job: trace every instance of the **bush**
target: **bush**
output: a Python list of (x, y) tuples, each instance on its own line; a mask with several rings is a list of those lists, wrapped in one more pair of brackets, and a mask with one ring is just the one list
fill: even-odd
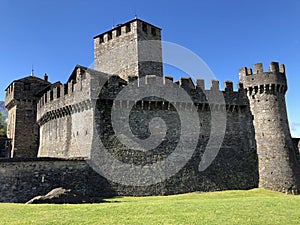
[(0, 137), (6, 137), (6, 133), (7, 125), (5, 116), (1, 111), (0, 114)]

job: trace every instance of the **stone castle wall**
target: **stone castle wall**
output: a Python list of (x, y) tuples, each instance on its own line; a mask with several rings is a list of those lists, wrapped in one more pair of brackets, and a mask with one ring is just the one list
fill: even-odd
[[(79, 67), (73, 73), (74, 77), (65, 84), (57, 87), (52, 90), (45, 93), (38, 103), (37, 120), (40, 126), (40, 140), (39, 157), (57, 157), (61, 158), (80, 157), (87, 157), (89, 146), (92, 141), (93, 129), (92, 122), (93, 114), (91, 96), (92, 87), (90, 74)], [(87, 143), (86, 147), (80, 149), (77, 142)]]
[[(192, 157), (180, 171), (162, 184), (166, 193), (180, 193), (194, 191), (208, 191), (230, 189), (245, 189), (256, 186), (258, 182), (258, 177), (256, 147), (252, 118), (247, 99), (241, 86), (239, 91), (233, 91), (232, 83), (227, 81), (225, 85), (226, 91), (220, 92), (217, 81), (212, 81), (210, 90), (204, 90), (204, 80), (197, 80), (198, 86), (194, 86), (190, 79), (180, 79), (175, 86), (184, 88), (190, 95), (194, 102), (196, 113), (199, 118), (199, 124), (192, 124), (188, 126), (199, 126), (200, 134), (196, 137), (197, 145)], [(151, 134), (150, 129), (152, 119), (159, 118), (166, 124), (167, 130), (166, 134), (159, 145), (150, 151), (144, 151), (138, 148), (128, 148), (115, 133), (114, 124), (111, 118), (112, 108), (116, 108), (115, 112), (120, 121), (126, 121), (127, 117), (124, 108), (129, 108), (133, 101), (130, 94), (126, 95), (122, 101), (116, 100), (121, 91), (126, 87), (120, 87), (116, 90), (117, 85), (110, 85), (101, 93), (97, 103), (96, 115), (97, 133), (103, 144), (110, 154), (123, 163), (138, 165), (145, 167), (166, 159), (176, 148), (182, 135), (193, 138), (192, 130), (180, 134), (182, 127), (180, 115), (192, 110), (191, 106), (185, 102), (180, 102), (180, 97), (174, 97), (179, 101), (173, 102), (150, 97), (135, 102), (130, 112), (129, 122), (131, 131), (140, 139), (148, 138)], [(225, 135), (215, 160), (205, 171), (199, 171), (199, 164), (206, 150), (209, 140), (216, 138), (212, 126), (212, 110), (216, 118), (220, 118), (222, 114), (226, 114), (225, 129)], [(221, 94), (224, 98), (224, 104), (217, 102), (208, 102), (207, 97), (216, 94)], [(151, 80), (156, 78), (153, 76), (146, 76), (145, 81), (151, 86)], [(132, 93), (136, 93), (138, 88), (148, 89), (139, 82), (137, 89), (133, 88)], [(121, 135), (126, 136), (129, 131), (124, 126)], [(182, 156), (185, 149), (191, 147), (188, 141), (182, 150)], [(114, 165), (104, 165), (102, 161), (100, 164), (108, 168)], [(155, 92), (158, 93), (158, 87), (154, 87)], [(164, 89), (163, 83), (160, 88)], [(220, 180), (224, 177), (224, 182)], [(165, 173), (162, 169), (161, 174)]]
[(112, 196), (113, 192), (110, 188), (108, 182), (93, 171), (83, 159), (69, 160), (64, 160), (44, 158), (37, 158), (33, 159), (19, 159), (0, 160), (0, 175), (1, 179), (0, 184), (0, 202), (25, 202), (36, 196), (45, 194), (57, 187), (63, 187), (69, 189), (75, 190), (87, 196)]
[[(218, 157), (209, 169), (201, 174), (197, 171), (199, 155), (196, 154), (191, 161), (175, 175), (163, 182), (147, 186), (125, 186), (108, 180), (95, 171), (88, 161), (81, 159), (55, 159), (51, 158), (19, 159), (0, 160), (0, 202), (25, 202), (38, 195), (44, 195), (53, 189), (59, 187), (73, 190), (87, 196), (93, 197), (130, 196), (166, 195), (196, 191), (211, 191), (235, 189), (248, 189), (257, 187), (258, 179), (255, 163), (245, 163), (250, 158), (241, 151), (236, 149), (231, 152), (223, 148)], [(237, 158), (233, 155), (237, 153)], [(229, 165), (228, 161), (232, 162)]]
[[(99, 137), (105, 148), (117, 159), (126, 164), (131, 163), (145, 166), (166, 159), (173, 151), (180, 137), (180, 119), (175, 107), (183, 113), (192, 110), (191, 105), (185, 103), (175, 96), (178, 102), (169, 102), (165, 100), (151, 97), (135, 102), (130, 114), (130, 125), (132, 130), (138, 138), (146, 138), (149, 134), (149, 124), (153, 118), (161, 118), (167, 126), (167, 132), (160, 145), (156, 148), (147, 153), (142, 153), (139, 148), (131, 149), (121, 144), (115, 135), (111, 121), (111, 111), (113, 102), (117, 108), (118, 118), (123, 118), (123, 109), (129, 106), (132, 99), (129, 95), (122, 100), (115, 99), (121, 91), (131, 85), (135, 85), (136, 79), (132, 80), (129, 84), (115, 76), (108, 76), (104, 74), (91, 74), (97, 72), (87, 69), (78, 68), (77, 75), (84, 74), (85, 79), (80, 83), (79, 76), (75, 80), (68, 82), (69, 93), (58, 98), (56, 90), (53, 90), (53, 100), (50, 96), (50, 92), (46, 93), (38, 105), (38, 120), (41, 126), (41, 145), (39, 155), (45, 157), (59, 157), (63, 158), (82, 157), (89, 158), (90, 154), (104, 150), (94, 141), (95, 137)], [(170, 81), (176, 89), (183, 88), (191, 98), (199, 119), (198, 127), (201, 131), (196, 140), (197, 145), (194, 152), (182, 169), (165, 181), (148, 187), (138, 187), (126, 186), (110, 182), (110, 192), (120, 195), (149, 195), (182, 193), (193, 191), (207, 191), (231, 189), (245, 189), (256, 187), (258, 183), (257, 159), (252, 118), (248, 103), (241, 84), (238, 91), (234, 91), (232, 82), (225, 81), (225, 91), (219, 91), (219, 81), (212, 81), (210, 89), (205, 91), (203, 80), (197, 80), (195, 86), (190, 79), (182, 78), (174, 84), (171, 77), (161, 78), (147, 75), (143, 81), (148, 85), (156, 78), (163, 82)], [(210, 138), (214, 138), (212, 130), (212, 110), (216, 119), (222, 114), (226, 115), (224, 139), (216, 158), (205, 171), (199, 171), (198, 167)], [(217, 102), (213, 97), (208, 102), (208, 96), (219, 95), (224, 97), (224, 103)], [(79, 108), (82, 102), (92, 102), (91, 108)], [(162, 91), (168, 91), (168, 87), (161, 83), (160, 87)], [(91, 133), (85, 134), (87, 127)], [(139, 82), (140, 88), (145, 88)], [(62, 85), (60, 90), (67, 85)], [(83, 96), (82, 93), (90, 93)], [(102, 195), (102, 191), (96, 194)], [(188, 137), (189, 133), (183, 134)]]

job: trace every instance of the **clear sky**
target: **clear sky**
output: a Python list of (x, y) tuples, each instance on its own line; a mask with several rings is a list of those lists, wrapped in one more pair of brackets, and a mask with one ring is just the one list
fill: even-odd
[(224, 80), (231, 80), (236, 84), (238, 80), (238, 69), (245, 66), (250, 67), (255, 63), (263, 62), (266, 70), (270, 61), (277, 61), (286, 65), (289, 89), (287, 95), (288, 114), (293, 136), (300, 136), (300, 110), (298, 97), (300, 93), (300, 0), (202, 0), (171, 0), (154, 0), (150, 1), (136, 0), (129, 1), (123, 0), (25, 0), (1, 0), (0, 27), (0, 66), (1, 70), (0, 91), (0, 100), (4, 100), (4, 89), (14, 80), (30, 75), (32, 64), (34, 65), (35, 75), (41, 77), (46, 71), (51, 82), (59, 81), (66, 82), (75, 65), (89, 66), (93, 61), (93, 37), (111, 28), (113, 24), (123, 23), (134, 18), (135, 12), (139, 18), (162, 28), (162, 36), (163, 40), (176, 43), (189, 49), (201, 57), (208, 65), (222, 84)]

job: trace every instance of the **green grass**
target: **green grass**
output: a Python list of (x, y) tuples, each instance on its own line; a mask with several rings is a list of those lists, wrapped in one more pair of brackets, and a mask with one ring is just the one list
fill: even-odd
[(31, 205), (4, 203), (0, 204), (0, 224), (107, 224), (240, 224), (300, 224), (300, 196), (293, 196), (260, 189), (255, 189), (247, 191), (229, 191), (209, 193), (194, 193), (170, 196), (148, 197), (120, 197), (105, 199), (107, 202), (96, 204), (92, 204), (70, 205), (72, 204), (58, 205), (43, 204), (37, 205)]

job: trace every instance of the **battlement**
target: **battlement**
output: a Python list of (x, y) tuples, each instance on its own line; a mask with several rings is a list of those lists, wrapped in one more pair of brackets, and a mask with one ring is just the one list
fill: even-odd
[(123, 24), (119, 24), (111, 29), (94, 37), (94, 41), (95, 45), (98, 44), (103, 44), (111, 42), (111, 41), (123, 36), (130, 35), (136, 33), (141, 33), (148, 36), (148, 38), (155, 40), (160, 40), (160, 34), (161, 28), (159, 28), (139, 19), (135, 19)]
[(74, 91), (77, 90), (78, 90), (76, 81), (72, 80), (64, 84), (57, 86), (50, 90), (45, 93), (44, 94), (41, 98), (38, 103), (38, 107), (40, 108), (47, 104), (53, 104), (55, 101), (63, 99), (63, 102), (67, 103), (69, 101), (67, 100), (73, 101), (74, 95)]
[(37, 100), (38, 98), (38, 93), (41, 91), (50, 84), (47, 80), (43, 80), (37, 77), (31, 76), (30, 76), (14, 81), (6, 88), (6, 92), (5, 105), (8, 109), (17, 102), (23, 101), (24, 102), (33, 102), (33, 100)]
[[(264, 71), (262, 63), (260, 63), (254, 64), (253, 69), (245, 67), (240, 69), (239, 70), (239, 74), (240, 82), (242, 82), (244, 86), (244, 88), (252, 93), (257, 93), (259, 89), (260, 93), (272, 91), (270, 92), (276, 92), (276, 91), (284, 93), (287, 89), (287, 84), (285, 72), (285, 66), (282, 64), (279, 66), (278, 62), (271, 62), (269, 66), (269, 68), (267, 72)], [(252, 91), (252, 90), (257, 90), (253, 92)]]
[[(56, 85), (52, 85), (53, 87), (42, 95), (37, 104), (37, 118), (38, 120), (45, 114), (50, 111), (60, 109), (69, 106), (75, 105), (78, 103), (87, 101), (90, 97), (90, 86), (91, 84), (90, 79), (90, 75), (86, 68), (80, 66), (76, 66), (67, 83), (64, 84), (58, 83)], [(89, 108), (84, 105), (80, 105), (79, 109), (80, 108)], [(75, 110), (77, 111), (78, 106)]]
[(124, 24), (120, 24), (112, 29), (94, 37), (94, 69), (109, 74), (116, 74), (127, 81), (129, 75), (136, 76), (144, 76), (148, 74), (153, 74), (162, 76), (162, 60), (161, 37), (161, 29), (146, 22), (139, 19), (134, 19)]
[[(117, 76), (110, 76), (104, 88), (105, 90), (101, 98), (114, 101), (117, 93), (126, 85), (136, 85), (136, 88), (145, 88), (146, 85), (157, 86), (156, 88), (166, 89), (164, 91), (177, 86), (183, 88), (191, 97), (195, 104), (220, 104), (217, 102), (208, 102), (207, 96), (217, 92), (223, 94), (224, 98), (224, 103), (229, 106), (236, 105), (244, 106), (248, 104), (243, 94), (243, 86), (238, 83), (238, 91), (234, 91), (232, 81), (224, 81), (224, 90), (220, 90), (219, 81), (215, 80), (210, 80), (210, 86), (205, 89), (205, 83), (203, 79), (197, 79), (195, 84), (191, 78), (185, 78), (181, 77), (179, 80), (174, 82), (174, 78), (170, 76), (161, 77), (154, 75), (147, 75), (143, 78), (139, 78), (135, 76), (129, 76), (128, 83)], [(40, 124), (43, 123), (52, 118), (53, 119), (90, 109), (92, 99), (100, 94), (90, 92), (101, 91), (97, 89), (89, 91), (91, 88), (91, 78), (88, 71), (87, 71), (79, 67), (76, 70), (71, 77), (66, 84), (58, 85), (45, 93), (38, 103), (37, 118)], [(94, 83), (99, 83), (96, 76), (93, 76)], [(178, 103), (185, 103), (180, 100), (182, 96), (178, 96)], [(128, 96), (128, 101), (131, 101), (130, 96)], [(48, 118), (46, 121), (44, 117)]]
[[(250, 68), (244, 67), (240, 69), (239, 70), (239, 74), (240, 78), (243, 76), (247, 76), (252, 75), (265, 73), (263, 69), (263, 64), (261, 63), (257, 63), (253, 65), (253, 70)], [(281, 64), (280, 67), (278, 62), (271, 62), (269, 66), (268, 73), (276, 73), (276, 74), (280, 73), (285, 75), (285, 68), (284, 64)], [(254, 74), (253, 72), (254, 70)]]
[[(233, 81), (224, 81), (224, 90), (220, 89), (219, 81), (215, 80), (211, 80), (209, 86), (206, 90), (204, 79), (198, 79), (194, 82), (191, 78), (185, 78), (181, 77), (178, 81), (174, 81), (174, 77), (168, 76), (161, 77), (153, 75), (147, 75), (143, 78), (133, 77), (129, 76), (129, 81), (124, 85), (135, 86), (129, 91), (135, 92), (135, 89), (145, 89), (149, 86), (148, 90), (152, 90), (154, 95), (159, 92), (161, 93), (165, 93), (170, 91), (174, 91), (173, 95), (178, 95), (175, 97), (178, 103), (185, 103), (185, 100), (182, 99), (181, 92), (175, 90), (179, 87), (183, 88), (188, 94), (191, 98), (194, 104), (216, 104), (237, 105), (244, 106), (248, 104), (246, 97), (244, 94), (244, 89), (241, 83), (238, 84), (237, 91), (234, 91), (233, 85)], [(113, 80), (109, 79), (107, 88), (103, 91), (101, 95), (101, 99), (105, 100), (114, 101), (118, 94), (120, 89), (127, 88), (122, 85), (120, 85), (118, 80), (114, 79)], [(224, 98), (223, 104), (219, 102), (220, 98), (214, 98), (211, 96), (223, 96)], [(130, 95), (121, 97), (127, 101), (132, 101)], [(150, 100), (156, 102), (161, 100), (155, 99)], [(212, 97), (208, 103), (208, 96)]]
[[(205, 87), (205, 80), (203, 79), (196, 79), (195, 84), (194, 81), (189, 77), (181, 77), (176, 82), (172, 76), (167, 76), (161, 77), (154, 75), (146, 75), (143, 79), (139, 78), (135, 76), (128, 76), (128, 80), (127, 84), (133, 84), (135, 81), (141, 89), (144, 85), (158, 85), (161, 87), (165, 87), (163, 86), (171, 83), (175, 84), (189, 92), (193, 90), (208, 91), (218, 91), (228, 93), (236, 92), (237, 93), (242, 90), (243, 90), (243, 86), (239, 83), (237, 86), (238, 91), (234, 91), (233, 84), (233, 82), (228, 80), (224, 81), (224, 90), (220, 89), (219, 81), (217, 80), (210, 80), (210, 84), (209, 87)], [(119, 84), (119, 80), (115, 79), (110, 79), (109, 84), (113, 86), (120, 86)]]

